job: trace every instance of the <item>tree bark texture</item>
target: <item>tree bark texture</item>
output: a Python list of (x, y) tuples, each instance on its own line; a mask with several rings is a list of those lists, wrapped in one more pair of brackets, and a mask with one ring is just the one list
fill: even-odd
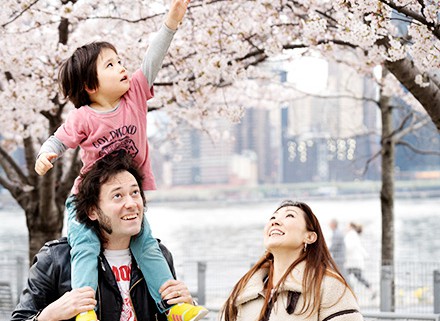
[(381, 256), (381, 266), (389, 266), (393, 280), (391, 291), (392, 295), (391, 304), (391, 311), (395, 311), (395, 297), (394, 274), (394, 173), (395, 151), (395, 147), (392, 135), (393, 135), (392, 108), (390, 105), (390, 97), (380, 96), (379, 105), (381, 111), (382, 127), (382, 138), (381, 142), (382, 146), (381, 156), (382, 166), (382, 183), (380, 195), (382, 218), (382, 233)]

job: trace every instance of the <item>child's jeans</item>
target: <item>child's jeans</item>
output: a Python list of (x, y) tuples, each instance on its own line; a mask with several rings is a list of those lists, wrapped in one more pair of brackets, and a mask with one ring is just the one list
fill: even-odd
[[(76, 210), (73, 201), (74, 196), (70, 195), (66, 201), (66, 208), (68, 216), (68, 241), (71, 248), (71, 281), (72, 289), (87, 286), (91, 286), (96, 292), (98, 285), (98, 257), (100, 253), (101, 245), (99, 238), (91, 229), (84, 224), (79, 223), (76, 219)], [(157, 240), (152, 236), (150, 226), (144, 214), (143, 225), (141, 231), (137, 236), (132, 238), (130, 248), (143, 275), (146, 280), (149, 292), (161, 312), (166, 311), (170, 306), (163, 302), (159, 293), (159, 288), (168, 280), (174, 279), (168, 264), (159, 247)]]

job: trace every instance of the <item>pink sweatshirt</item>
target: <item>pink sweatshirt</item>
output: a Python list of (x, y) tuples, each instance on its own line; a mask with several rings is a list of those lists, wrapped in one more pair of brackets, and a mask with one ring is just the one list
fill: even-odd
[[(129, 90), (122, 96), (117, 108), (107, 113), (99, 113), (88, 106), (84, 106), (69, 113), (64, 124), (53, 135), (69, 148), (81, 147), (81, 157), (83, 165), (80, 173), (85, 173), (99, 159), (115, 150), (124, 149), (134, 157), (136, 164), (144, 176), (142, 190), (154, 190), (156, 187), (149, 156), (146, 125), (147, 121), (147, 101), (154, 96), (154, 88), (149, 86), (148, 82), (141, 70), (137, 70), (132, 76)], [(75, 180), (72, 193), (77, 193), (80, 177)]]

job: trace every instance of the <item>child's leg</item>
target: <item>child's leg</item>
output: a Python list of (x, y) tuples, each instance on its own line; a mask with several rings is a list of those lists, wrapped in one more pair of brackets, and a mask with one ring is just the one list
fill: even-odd
[(101, 246), (98, 236), (89, 228), (84, 224), (79, 223), (76, 219), (76, 210), (72, 200), (74, 196), (70, 195), (66, 201), (66, 208), (68, 216), (68, 241), (71, 248), (71, 285), (73, 289), (86, 286), (91, 286), (96, 292), (98, 285), (98, 258)]
[(132, 252), (140, 269), (142, 272), (146, 280), (149, 292), (152, 297), (155, 301), (158, 308), (162, 313), (172, 307), (162, 301), (159, 289), (165, 282), (174, 278), (168, 264), (159, 247), (157, 240), (152, 236), (150, 227), (146, 217), (144, 217), (142, 231), (134, 238), (132, 238), (130, 246)]

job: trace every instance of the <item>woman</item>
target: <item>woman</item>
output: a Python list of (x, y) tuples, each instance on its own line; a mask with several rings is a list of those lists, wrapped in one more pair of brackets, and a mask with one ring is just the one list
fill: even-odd
[(276, 321), (291, 320), (354, 321), (363, 320), (355, 296), (347, 283), (339, 271), (328, 250), (319, 222), (308, 205), (300, 202), (284, 201), (273, 214), (264, 229), (264, 244), (267, 252), (238, 282), (226, 302), (222, 312), (222, 321)]

